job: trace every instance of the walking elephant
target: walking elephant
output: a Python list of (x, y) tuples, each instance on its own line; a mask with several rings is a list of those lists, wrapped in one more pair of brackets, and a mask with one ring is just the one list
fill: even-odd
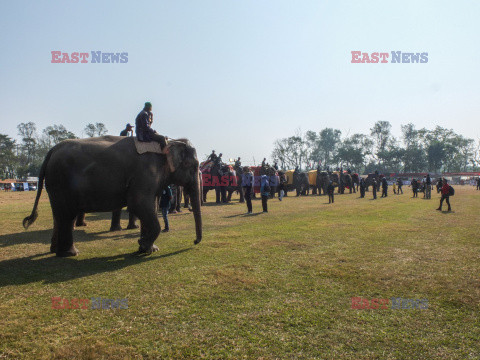
[(48, 153), (42, 165), (39, 176), (39, 186), (32, 213), (22, 221), (26, 229), (37, 219), (37, 209), (44, 182), (49, 197), (54, 219), (54, 226), (50, 250), (58, 256), (74, 256), (79, 253), (73, 243), (73, 227), (76, 216), (80, 213), (115, 211), (127, 206), (130, 212), (139, 218), (141, 226), (141, 235), (138, 241), (140, 253), (150, 253), (159, 249), (154, 244), (161, 230), (157, 215), (156, 199), (167, 184), (183, 185), (191, 198), (196, 228), (196, 239), (193, 243), (198, 244), (202, 238), (202, 221), (200, 203), (200, 191), (199, 166), (195, 148), (185, 139), (169, 142), (168, 147), (168, 155), (153, 153), (138, 154), (132, 137), (103, 136), (95, 138), (65, 140), (53, 147)]

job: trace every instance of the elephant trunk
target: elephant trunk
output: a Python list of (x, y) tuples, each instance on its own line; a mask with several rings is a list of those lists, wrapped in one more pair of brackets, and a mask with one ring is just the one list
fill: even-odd
[(200, 174), (198, 174), (195, 179), (189, 195), (191, 199), (191, 204), (194, 216), (195, 221), (196, 233), (196, 239), (193, 243), (198, 244), (202, 239), (202, 228), (201, 205), (201, 201)]

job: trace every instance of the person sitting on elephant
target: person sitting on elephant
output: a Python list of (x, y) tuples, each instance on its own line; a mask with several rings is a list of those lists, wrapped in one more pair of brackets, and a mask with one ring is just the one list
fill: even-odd
[(266, 165), (266, 158), (264, 158), (261, 164), (261, 167), (265, 167)]
[(215, 163), (216, 159), (217, 159), (217, 155), (215, 154), (215, 150), (212, 150), (212, 153), (208, 156), (207, 161), (211, 161)]
[(241, 166), (241, 160), (240, 162), (241, 158), (239, 156), (238, 158), (235, 162), (235, 168), (240, 168)]
[(155, 141), (159, 143), (164, 154), (168, 152), (166, 144), (167, 137), (157, 134), (157, 132), (151, 128), (151, 121), (150, 123), (152, 106), (151, 102), (146, 102), (144, 107), (142, 111), (137, 115), (136, 120), (136, 134), (138, 141), (145, 142)]
[(215, 166), (221, 167), (222, 163), (223, 165), (222, 156), (223, 154), (221, 153), (215, 158), (214, 165)]
[(277, 172), (278, 170), (278, 166), (277, 161), (275, 161), (273, 167)]
[(133, 136), (133, 127), (129, 122), (126, 126), (126, 128), (120, 132), (120, 136)]

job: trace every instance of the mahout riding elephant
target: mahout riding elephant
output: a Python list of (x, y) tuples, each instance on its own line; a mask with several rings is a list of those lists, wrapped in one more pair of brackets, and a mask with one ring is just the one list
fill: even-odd
[[(169, 142), (168, 147), (168, 155), (153, 153), (138, 154), (132, 137), (103, 136), (95, 138), (65, 140), (53, 147), (48, 153), (42, 165), (39, 176), (39, 186), (32, 213), (22, 221), (26, 229), (36, 220), (38, 204), (45, 179), (45, 185), (53, 212), (54, 226), (50, 250), (58, 256), (74, 256), (79, 253), (73, 243), (73, 227), (76, 216), (81, 212), (99, 212), (114, 211), (128, 206), (129, 211), (139, 218), (141, 225), (141, 236), (139, 242), (139, 253), (150, 253), (159, 249), (153, 244), (160, 232), (160, 225), (157, 215), (156, 199), (167, 184), (175, 184), (184, 186), (191, 198), (196, 228), (196, 239), (193, 243), (198, 244), (202, 238), (202, 221), (200, 205), (200, 183), (196, 150), (186, 138)], [(170, 167), (167, 161), (167, 156), (170, 156)]]
[(309, 183), (308, 173), (304, 172), (294, 172), (293, 177), (293, 183), (296, 190), (296, 196), (305, 195), (307, 196), (309, 193), (310, 184)]

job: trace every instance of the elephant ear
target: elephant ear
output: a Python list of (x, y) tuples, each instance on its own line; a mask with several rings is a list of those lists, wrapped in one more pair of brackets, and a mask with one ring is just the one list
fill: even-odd
[(195, 150), (191, 144), (188, 139), (180, 139), (178, 140), (170, 141), (168, 145), (168, 152), (170, 156), (175, 169), (182, 167), (188, 166), (188, 162), (193, 158), (197, 159), (196, 158), (196, 154)]

